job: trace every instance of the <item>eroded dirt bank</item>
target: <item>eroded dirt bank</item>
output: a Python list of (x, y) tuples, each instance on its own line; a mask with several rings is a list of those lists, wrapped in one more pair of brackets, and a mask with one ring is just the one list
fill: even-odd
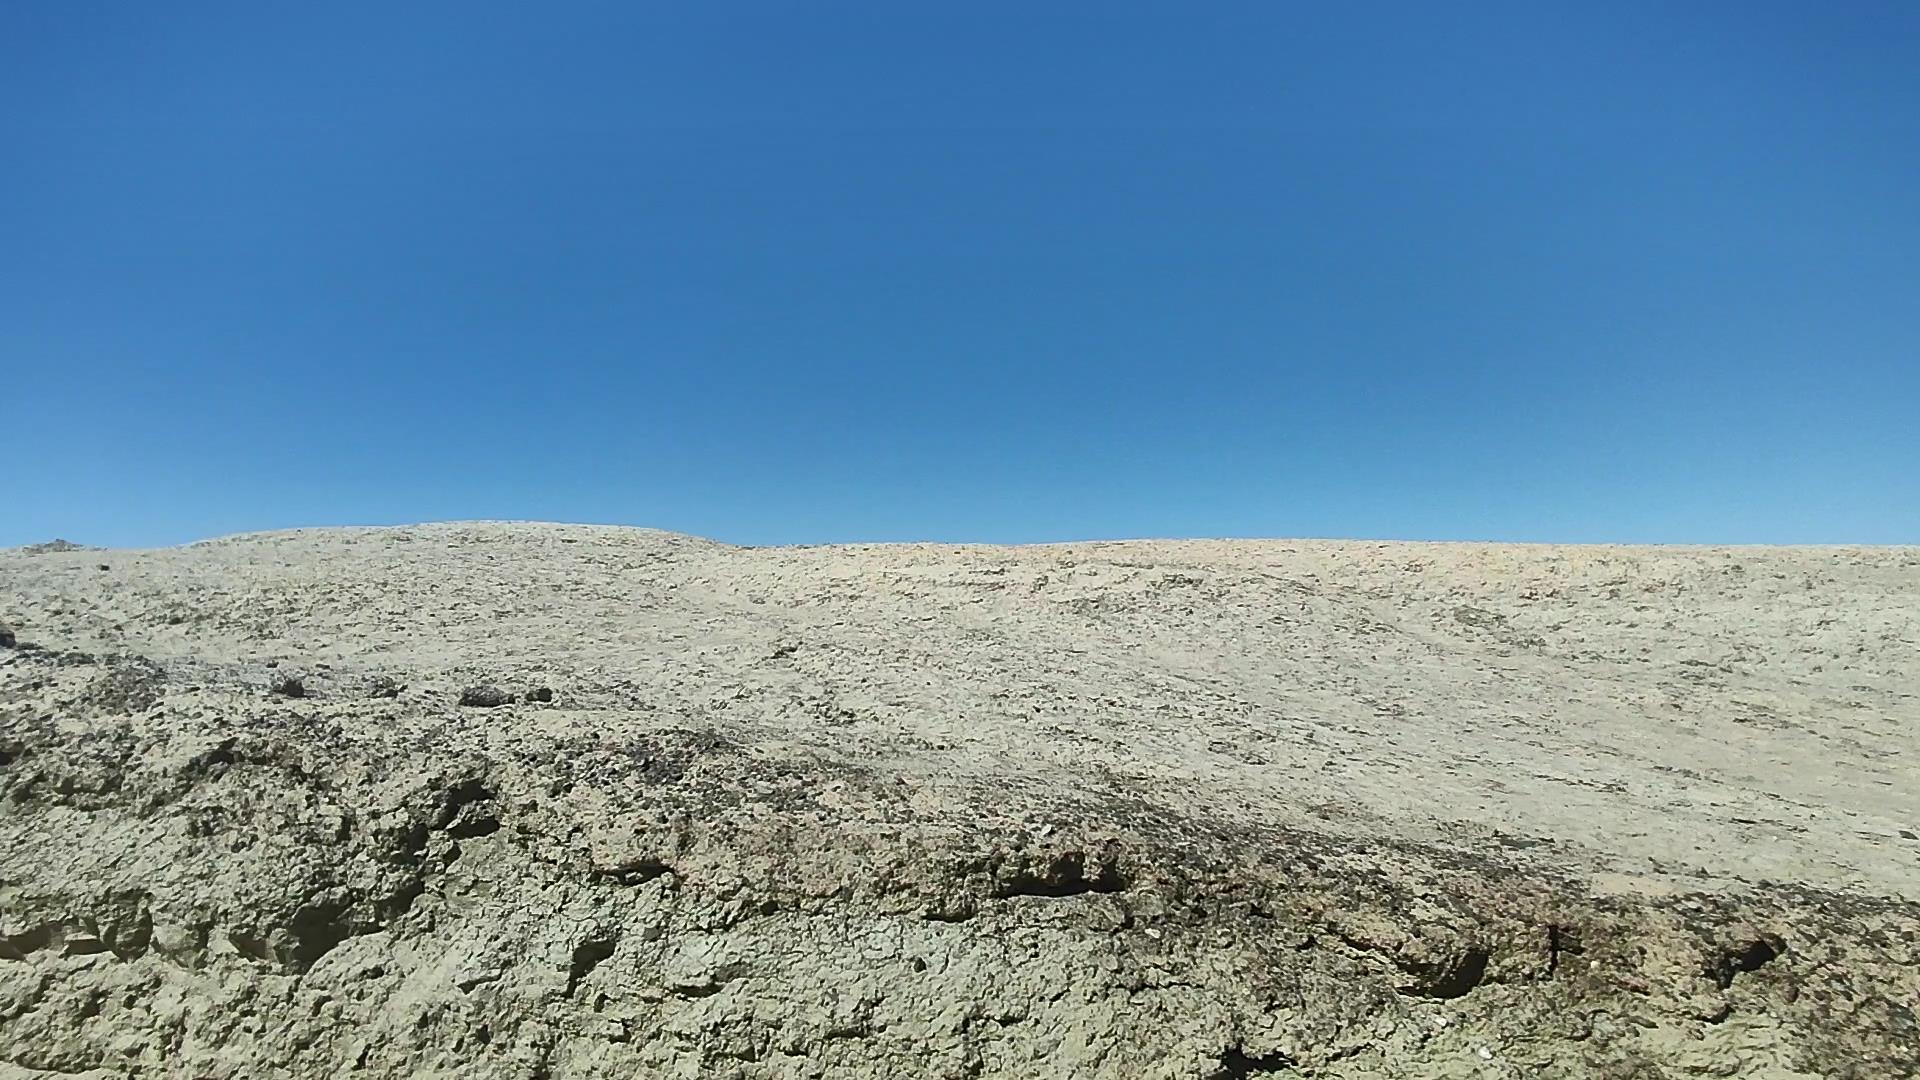
[[(19, 640), (0, 652), (0, 1075), (383, 1076), (1900, 1076), (1920, 1068), (1920, 843), (1915, 842), (1920, 553), (1904, 550), (1680, 550), (1223, 542), (1011, 548), (897, 547), (746, 550), (637, 529), (472, 524), (247, 536), (158, 552), (0, 551), (0, 612)], [(510, 705), (460, 706), (477, 685), (499, 686)]]

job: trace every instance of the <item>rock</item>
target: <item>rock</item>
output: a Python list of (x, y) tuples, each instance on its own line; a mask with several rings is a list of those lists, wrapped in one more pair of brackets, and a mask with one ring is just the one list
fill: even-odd
[(459, 700), (460, 705), (470, 707), (496, 707), (512, 704), (513, 696), (496, 686), (490, 685), (480, 685), (467, 688), (463, 691)]
[(12, 626), (0, 621), (0, 648), (14, 648), (17, 644), (17, 638)]
[(34, 555), (88, 550), (87, 546), (60, 538), (50, 541), (26, 545), (20, 549), (23, 554)]
[(525, 700), (529, 703), (551, 703), (554, 699), (554, 693), (550, 688), (540, 687), (526, 693)]
[(1462, 605), (1454, 608), (1452, 614), (1455, 620), (1465, 625), (1480, 629), (1496, 627), (1506, 623), (1506, 616), (1477, 607)]
[(376, 676), (369, 684), (369, 696), (382, 699), (396, 699), (405, 690), (405, 686), (391, 676)]
[(269, 688), (272, 693), (278, 696), (290, 698), (304, 698), (307, 692), (301, 680), (294, 675), (283, 673), (270, 680)]

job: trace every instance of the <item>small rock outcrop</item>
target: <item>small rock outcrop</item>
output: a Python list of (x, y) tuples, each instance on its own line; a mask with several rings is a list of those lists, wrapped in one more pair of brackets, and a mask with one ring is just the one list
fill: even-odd
[(466, 707), (492, 708), (512, 704), (514, 696), (497, 686), (485, 684), (466, 688), (462, 693), (459, 700), (460, 705)]
[(57, 538), (50, 541), (26, 545), (19, 549), (22, 553), (31, 555), (52, 554), (76, 551), (93, 550), (86, 545), (79, 544), (62, 538)]

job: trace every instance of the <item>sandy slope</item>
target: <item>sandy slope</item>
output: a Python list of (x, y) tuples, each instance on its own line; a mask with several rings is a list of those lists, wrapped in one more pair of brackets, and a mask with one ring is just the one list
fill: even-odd
[[(157, 551), (0, 552), (0, 614), (33, 649), (0, 655), (0, 989), (0, 1068), (194, 1075), (333, 1074), (357, 1061), (370, 1075), (1235, 1075), (1296, 1070), (1306, 1075), (1813, 1075), (1907, 1069), (1920, 1052), (1913, 1016), (1920, 862), (1920, 549), (1656, 548), (1238, 541), (1106, 543), (1017, 548), (908, 545), (744, 549), (642, 529), (471, 523), (248, 535)], [(553, 703), (462, 709), (459, 691), (477, 683), (556, 692)], [(268, 681), (292, 671), (311, 694), (277, 699)]]

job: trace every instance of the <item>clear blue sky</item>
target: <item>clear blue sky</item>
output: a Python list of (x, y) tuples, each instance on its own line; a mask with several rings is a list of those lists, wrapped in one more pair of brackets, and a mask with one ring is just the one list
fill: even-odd
[(0, 5), (0, 545), (48, 539), (147, 545), (260, 528), (481, 517), (636, 523), (746, 542), (1240, 535), (1691, 542), (1920, 542), (1920, 5), (1910, 3), (1258, 4), (18, 3)]

